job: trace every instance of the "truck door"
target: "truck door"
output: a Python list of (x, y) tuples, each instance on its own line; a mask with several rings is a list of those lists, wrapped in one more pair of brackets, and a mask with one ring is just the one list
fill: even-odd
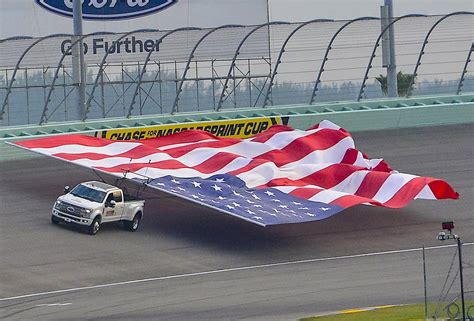
[(120, 220), (123, 214), (124, 208), (124, 203), (123, 194), (121, 190), (117, 190), (117, 191), (112, 192), (113, 196), (113, 200), (114, 199), (116, 203), (115, 208), (114, 219), (119, 220)]
[(110, 192), (106, 197), (104, 205), (104, 209), (102, 221), (104, 222), (113, 221), (116, 215), (115, 213), (116, 211), (116, 207), (114, 207), (110, 206), (110, 202), (114, 199), (112, 192)]
[[(124, 209), (124, 205), (122, 191), (118, 190), (119, 191), (115, 191), (111, 192), (107, 195), (104, 207), (103, 221), (105, 222), (112, 221), (116, 221), (120, 220)], [(110, 206), (110, 203), (113, 199), (116, 203), (115, 207)]]

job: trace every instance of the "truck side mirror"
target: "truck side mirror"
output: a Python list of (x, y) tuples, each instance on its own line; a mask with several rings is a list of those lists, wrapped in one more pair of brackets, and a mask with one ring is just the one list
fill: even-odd
[(69, 186), (65, 186), (64, 189), (64, 194), (68, 194), (70, 191), (70, 187)]
[(113, 208), (116, 206), (116, 201), (115, 200), (111, 200), (109, 203), (109, 206)]

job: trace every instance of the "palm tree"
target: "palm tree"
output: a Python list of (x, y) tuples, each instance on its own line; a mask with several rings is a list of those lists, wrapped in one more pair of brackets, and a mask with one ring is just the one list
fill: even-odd
[[(410, 88), (409, 87), (413, 79), (413, 75), (409, 74), (404, 74), (404, 73), (400, 71), (397, 73), (398, 95), (399, 97), (403, 97), (407, 96), (410, 90)], [(387, 77), (383, 75), (378, 76), (380, 77), (376, 77), (376, 79), (379, 83), (384, 94), (384, 95), (388, 95)]]

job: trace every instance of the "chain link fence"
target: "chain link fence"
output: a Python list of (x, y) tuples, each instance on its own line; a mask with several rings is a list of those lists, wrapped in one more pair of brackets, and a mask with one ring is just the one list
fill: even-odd
[[(381, 35), (381, 22), (379, 18), (365, 17), (348, 21), (320, 20), (302, 23), (290, 23), (276, 22), (259, 26), (227, 26), (219, 28), (167, 31), (145, 30), (123, 34), (88, 34), (83, 38), (86, 64), (86, 105), (79, 108), (76, 96), (77, 81), (73, 77), (73, 60), (70, 47), (78, 40), (69, 35), (58, 35), (42, 39), (19, 38), (0, 40), (0, 126), (10, 126), (65, 121), (214, 110), (248, 107), (261, 107), (290, 104), (311, 104), (329, 101), (347, 101), (386, 97), (386, 73), (382, 60), (382, 47), (377, 40)], [(402, 17), (394, 23), (398, 77), (399, 96), (412, 96), (474, 92), (474, 67), (470, 60), (474, 42), (473, 13), (461, 12), (446, 16), (412, 16)]]

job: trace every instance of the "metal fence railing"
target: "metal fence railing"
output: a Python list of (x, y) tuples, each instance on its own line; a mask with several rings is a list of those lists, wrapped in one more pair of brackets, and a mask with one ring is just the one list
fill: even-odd
[[(291, 104), (311, 104), (328, 101), (347, 101), (385, 97), (385, 70), (383, 66), (380, 43), (388, 28), (381, 28), (380, 18), (364, 17), (348, 21), (316, 20), (300, 23), (274, 22), (258, 26), (223, 26), (212, 29), (186, 28), (168, 31), (138, 30), (124, 34), (94, 33), (78, 39), (68, 35), (54, 35), (42, 38), (17, 37), (0, 41), (0, 126), (5, 126), (140, 115), (216, 110), (244, 107), (260, 107)], [(473, 23), (474, 12), (456, 12), (441, 16), (406, 15), (393, 20), (400, 96), (474, 93), (474, 67), (471, 61), (474, 39)], [(77, 81), (73, 77), (73, 59), (70, 48), (78, 45), (81, 40), (84, 44), (86, 67), (86, 105), (78, 106), (76, 96)]]
[(461, 295), (460, 282), (460, 271), (458, 251), (456, 247), (449, 247), (427, 250), (425, 256), (425, 294), (426, 312), (427, 320), (462, 320), (462, 303), (461, 298), (464, 297), (464, 307), (466, 320), (474, 320), (474, 246), (471, 244), (462, 246), (463, 287), (464, 292), (464, 296)]

